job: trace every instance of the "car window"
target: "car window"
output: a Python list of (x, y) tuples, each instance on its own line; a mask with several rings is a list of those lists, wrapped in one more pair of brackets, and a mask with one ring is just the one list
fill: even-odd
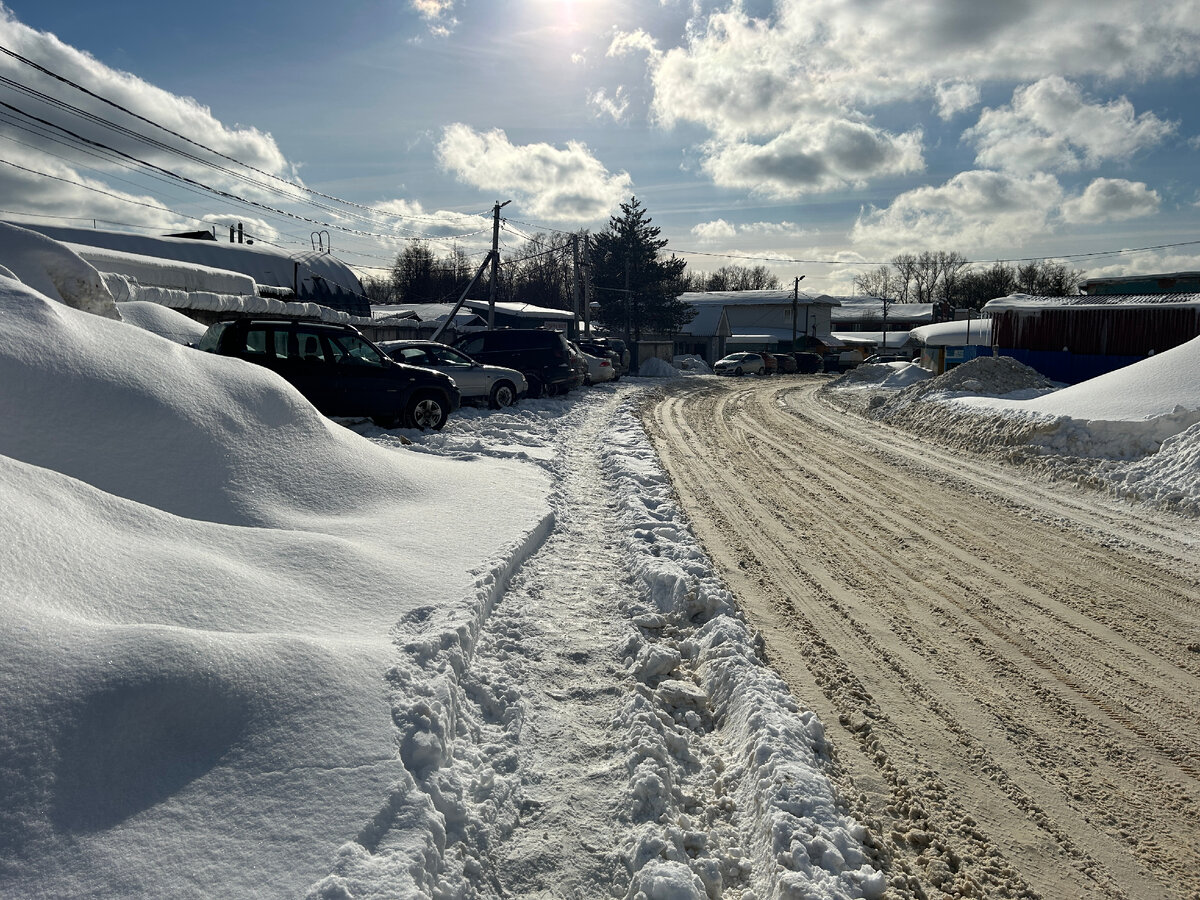
[(469, 355), (481, 352), (484, 346), (484, 336), (477, 336), (468, 340), (462, 345), (461, 349)]
[(247, 330), (244, 347), (240, 349), (248, 356), (254, 356), (267, 357), (267, 334), (266, 329), (251, 328)]
[(383, 367), (385, 365), (379, 352), (369, 343), (356, 335), (348, 334), (325, 334), (326, 339), (333, 354), (334, 363), (338, 365), (365, 366)]
[(327, 363), (327, 358), (326, 350), (322, 343), (321, 334), (298, 328), (295, 332), (295, 346), (289, 340), (288, 359), (310, 365)]
[(473, 365), (473, 361), (460, 352), (449, 347), (429, 347), (428, 350), (429, 355), (440, 364), (446, 367), (459, 368), (469, 368)]
[(400, 357), (402, 361), (408, 364), (420, 366), (427, 366), (431, 362), (424, 348), (416, 347), (407, 347), (394, 352)]

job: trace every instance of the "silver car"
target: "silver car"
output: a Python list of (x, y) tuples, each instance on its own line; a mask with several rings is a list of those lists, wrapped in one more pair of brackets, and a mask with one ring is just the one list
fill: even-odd
[(760, 354), (748, 352), (729, 354), (715, 363), (713, 368), (715, 374), (721, 375), (725, 374), (739, 376), (752, 373), (761, 375), (766, 373), (766, 363)]
[(451, 377), (460, 391), (463, 403), (484, 403), (495, 409), (511, 406), (528, 393), (528, 385), (523, 374), (515, 369), (478, 363), (461, 351), (442, 343), (425, 340), (395, 340), (382, 342), (378, 346), (394, 360), (405, 364), (436, 370)]

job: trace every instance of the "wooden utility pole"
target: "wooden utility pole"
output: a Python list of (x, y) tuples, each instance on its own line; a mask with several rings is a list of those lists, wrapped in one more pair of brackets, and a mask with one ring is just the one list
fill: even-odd
[(500, 209), (512, 200), (503, 203), (497, 202), (494, 207), (493, 213), (494, 217), (491, 256), (491, 271), (489, 285), (488, 329), (495, 329), (495, 299), (499, 273), (499, 259), (498, 246), (500, 223)]
[(591, 339), (591, 315), (593, 298), (592, 273), (592, 268), (590, 252), (590, 235), (585, 230), (582, 255), (583, 261), (583, 291), (585, 334), (586, 338)]
[[(792, 337), (792, 352), (796, 351), (798, 312), (798, 298), (799, 282), (806, 276), (802, 275), (795, 278), (792, 303), (793, 322)], [(806, 313), (806, 331), (807, 329), (807, 311)]]

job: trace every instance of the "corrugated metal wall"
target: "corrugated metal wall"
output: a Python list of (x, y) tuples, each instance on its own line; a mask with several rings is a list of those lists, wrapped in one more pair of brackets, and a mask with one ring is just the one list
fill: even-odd
[(1200, 335), (1200, 309), (1193, 307), (1143, 308), (1018, 309), (998, 311), (993, 317), (993, 341), (998, 348), (1038, 351), (1061, 351), (1067, 348), (1071, 353), (1125, 356), (1144, 356), (1151, 352), (1162, 352)]

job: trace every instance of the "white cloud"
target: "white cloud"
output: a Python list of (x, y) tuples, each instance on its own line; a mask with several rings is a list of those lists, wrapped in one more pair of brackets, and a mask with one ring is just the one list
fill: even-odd
[(712, 221), (698, 224), (692, 227), (691, 232), (699, 240), (703, 243), (715, 244), (733, 239), (737, 233), (735, 226), (722, 219), (717, 219)]
[(980, 90), (977, 85), (961, 82), (939, 83), (935, 88), (935, 94), (939, 117), (945, 120), (949, 120), (955, 115), (977, 106), (980, 102)]
[(796, 125), (763, 145), (746, 142), (709, 142), (701, 166), (718, 186), (742, 188), (770, 197), (789, 198), (864, 184), (869, 178), (919, 171), (923, 168), (920, 132), (893, 135), (860, 122), (828, 120)]
[(624, 119), (629, 107), (629, 98), (623, 86), (619, 86), (611, 97), (602, 89), (589, 96), (589, 104), (595, 108), (600, 115), (609, 117), (618, 122)]
[(1124, 179), (1096, 178), (1085, 190), (1082, 195), (1067, 200), (1063, 205), (1063, 218), (1070, 223), (1101, 223), (1127, 220), (1152, 215), (1158, 212), (1161, 202), (1158, 193), (1141, 182), (1132, 182)]
[(410, 0), (410, 6), (418, 15), (426, 21), (430, 30), (434, 35), (442, 37), (449, 35), (459, 23), (452, 13), (456, 0)]
[(642, 52), (653, 58), (657, 57), (660, 53), (656, 40), (644, 30), (639, 29), (632, 32), (616, 31), (607, 51), (607, 56), (616, 57), (638, 52)]
[(1110, 161), (1126, 161), (1137, 152), (1155, 146), (1178, 127), (1148, 112), (1138, 115), (1129, 101), (1124, 97), (1103, 103), (1089, 101), (1078, 86), (1057, 75), (1015, 90), (1011, 106), (983, 111), (977, 125), (964, 133), (964, 138), (978, 145), (976, 164), (1016, 171), (1073, 171)]
[[(299, 183), (296, 167), (287, 161), (272, 137), (254, 128), (226, 126), (192, 98), (175, 96), (128, 73), (111, 69), (87, 54), (62, 43), (54, 35), (36, 31), (20, 22), (0, 3), (0, 42), (17, 54), (166, 129), (262, 171)], [(226, 161), (42, 73), (10, 56), (0, 54), (0, 74), (81, 111), (77, 114), (26, 95), (4, 90), (6, 101), (81, 137), (140, 160), (234, 194), (269, 203), (298, 196), (300, 191)], [(41, 153), (32, 168), (45, 172), (51, 158), (62, 158), (54, 165), (60, 177), (88, 182), (94, 187), (102, 183), (79, 174), (87, 169), (107, 179), (139, 177), (129, 173), (140, 171), (133, 162), (113, 160), (113, 153), (86, 152), (64, 133), (41, 126), (34, 127), (15, 113), (0, 125), (0, 136), (28, 145), (5, 154)], [(240, 174), (230, 175), (102, 125), (94, 119), (115, 123), (170, 147), (211, 161)], [(127, 204), (119, 220), (159, 224), (163, 215)], [(99, 194), (72, 189), (79, 208), (92, 210)], [(56, 202), (67, 196), (67, 185), (42, 188), (57, 193)], [(110, 185), (104, 189), (120, 195), (128, 191)]]
[(691, 232), (701, 243), (712, 244), (731, 241), (737, 238), (782, 238), (793, 239), (805, 236), (808, 232), (796, 223), (788, 221), (774, 222), (758, 222), (733, 225), (721, 218), (692, 226)]
[(611, 174), (590, 152), (584, 144), (572, 141), (563, 149), (544, 143), (513, 145), (501, 129), (481, 133), (460, 122), (446, 127), (437, 149), (438, 163), (464, 182), (489, 193), (515, 195), (529, 215), (561, 222), (585, 222), (606, 216), (631, 194), (632, 180), (626, 172)]
[(851, 231), (853, 244), (887, 253), (903, 250), (940, 249), (965, 253), (989, 246), (1019, 247), (1028, 241), (1049, 233), (1063, 196), (1062, 188), (1054, 176), (1044, 173), (1021, 176), (998, 172), (976, 170), (960, 173), (941, 186), (922, 187), (900, 195), (886, 209), (873, 209), (861, 213)]

